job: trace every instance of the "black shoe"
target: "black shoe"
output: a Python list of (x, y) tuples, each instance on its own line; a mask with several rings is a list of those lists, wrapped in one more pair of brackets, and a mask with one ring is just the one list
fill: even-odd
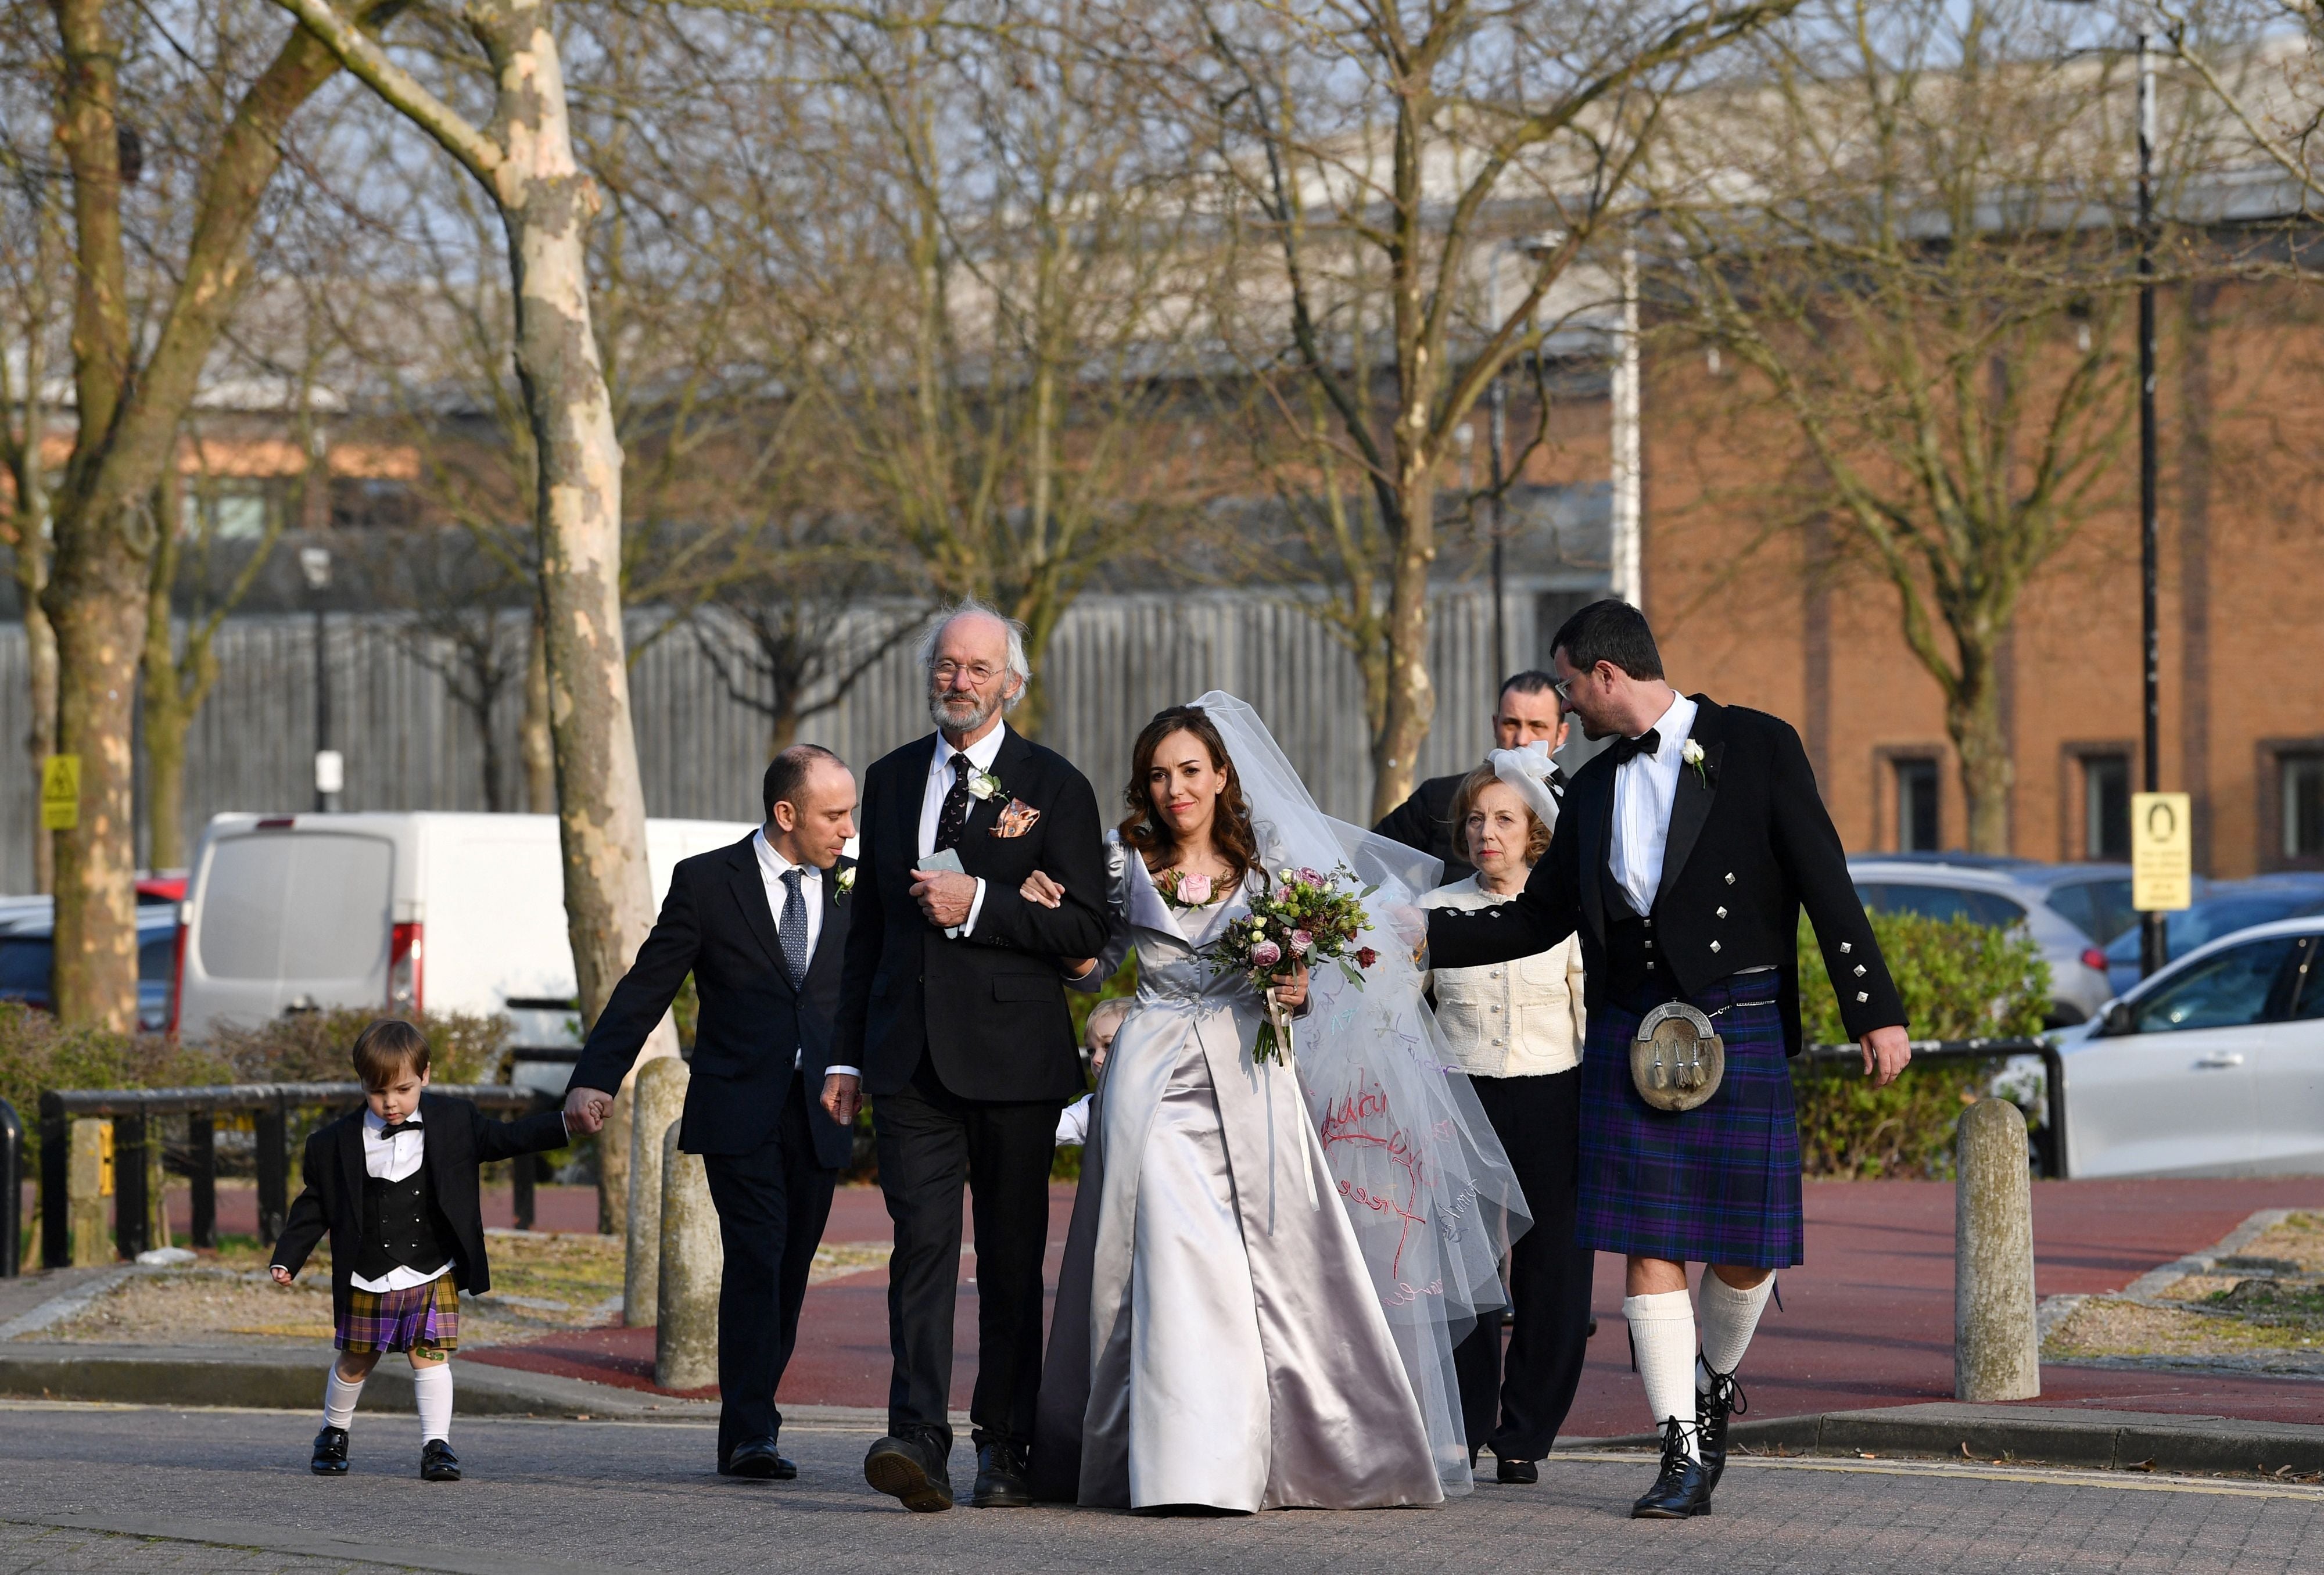
[(1020, 1444), (1003, 1441), (981, 1444), (978, 1448), (978, 1469), (970, 1503), (975, 1507), (1028, 1507), (1033, 1502), (1026, 1479), (1025, 1447)]
[(746, 1441), (737, 1446), (727, 1460), (718, 1467), (719, 1475), (762, 1480), (793, 1480), (798, 1473), (796, 1465), (779, 1454), (775, 1440), (770, 1436)]
[(347, 1457), (349, 1436), (348, 1430), (327, 1424), (314, 1437), (309, 1469), (316, 1475), (345, 1475), (349, 1469)]
[(1698, 1394), (1698, 1407), (1701, 1416), (1698, 1448), (1706, 1477), (1705, 1496), (1717, 1488), (1722, 1475), (1728, 1451), (1728, 1432), (1729, 1417), (1748, 1413), (1748, 1400), (1734, 1374), (1713, 1374), (1711, 1388), (1708, 1395)]
[(1502, 1485), (1536, 1485), (1538, 1480), (1537, 1466), (1536, 1461), (1498, 1458), (1496, 1481)]
[(1634, 1503), (1631, 1518), (1679, 1519), (1709, 1513), (1711, 1506), (1709, 1483), (1702, 1465), (1686, 1454), (1684, 1445), (1690, 1426), (1674, 1417), (1665, 1423), (1660, 1472), (1652, 1488)]
[(913, 1513), (932, 1513), (948, 1510), (954, 1503), (948, 1472), (935, 1441), (889, 1435), (877, 1441), (867, 1455), (864, 1465), (865, 1480), (875, 1490), (896, 1497)]
[(461, 1469), (457, 1457), (446, 1440), (429, 1440), (424, 1442), (420, 1473), (423, 1480), (433, 1482), (456, 1481), (461, 1479)]
[(1599, 1320), (1593, 1315), (1589, 1319), (1585, 1338), (1594, 1338), (1599, 1331)]

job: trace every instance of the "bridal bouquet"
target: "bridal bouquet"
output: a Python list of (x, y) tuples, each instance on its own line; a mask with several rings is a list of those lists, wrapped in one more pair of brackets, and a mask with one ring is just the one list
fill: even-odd
[(1361, 986), (1360, 970), (1377, 962), (1377, 952), (1356, 944), (1368, 918), (1362, 899), (1371, 892), (1356, 889), (1353, 874), (1343, 866), (1326, 874), (1307, 867), (1281, 869), (1266, 889), (1250, 898), (1250, 916), (1235, 920), (1222, 937), (1206, 949), (1213, 966), (1242, 973), (1265, 998), (1268, 1008), (1253, 1048), (1253, 1060), (1285, 1062), (1290, 1030), (1288, 1012), (1276, 1002), (1272, 976), (1304, 964), (1312, 971), (1325, 962), (1336, 963), (1349, 981)]

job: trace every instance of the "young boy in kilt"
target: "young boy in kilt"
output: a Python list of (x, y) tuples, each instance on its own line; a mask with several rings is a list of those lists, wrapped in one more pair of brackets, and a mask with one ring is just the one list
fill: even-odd
[[(1428, 914), (1430, 962), (1437, 968), (1476, 966), (1536, 953), (1579, 931), (1585, 969), (1587, 1027), (1582, 1069), (1576, 1246), (1627, 1256), (1625, 1303), (1636, 1361), (1664, 1449), (1656, 1481), (1631, 1512), (1642, 1518), (1683, 1518), (1707, 1512), (1724, 1465), (1729, 1419), (1744, 1406), (1736, 1374), (1780, 1268), (1803, 1262), (1803, 1214), (1797, 1131), (1787, 1057), (1801, 1049), (1796, 934), (1802, 910), (1810, 917), (1847, 1027), (1877, 1087), (1893, 1082), (1911, 1057), (1904, 1016), (1796, 732), (1776, 717), (1674, 691), (1644, 616), (1626, 603), (1601, 600), (1572, 615), (1553, 639), (1555, 688), (1589, 738), (1615, 741), (1573, 777), (1551, 846), (1512, 902), (1482, 910), (1435, 909)], [(1700, 1011), (1724, 1045), (1724, 1076), (1707, 1099), (1686, 1109), (1647, 1099), (1633, 1076), (1629, 1045), (1648, 1015), (1665, 1004)], [(1701, 1262), (1701, 1346), (1685, 1272)]]
[(330, 1240), (337, 1357), (327, 1377), (324, 1425), (314, 1439), (309, 1469), (319, 1476), (346, 1472), (349, 1428), (364, 1382), (384, 1352), (405, 1351), (410, 1363), (423, 1441), (420, 1475), (428, 1481), (459, 1480), (460, 1464), (447, 1440), (454, 1393), (447, 1358), (458, 1343), (458, 1292), (490, 1288), (481, 1216), (479, 1172), (482, 1164), (563, 1147), (568, 1139), (562, 1111), (551, 1110), (506, 1123), (486, 1118), (469, 1101), (429, 1093), (430, 1055), (426, 1038), (407, 1021), (383, 1018), (368, 1026), (355, 1042), (351, 1059), (366, 1092), (364, 1110), (342, 1117), (312, 1133), (304, 1151), (304, 1184), (272, 1257), (272, 1276), (287, 1287), (327, 1231)]

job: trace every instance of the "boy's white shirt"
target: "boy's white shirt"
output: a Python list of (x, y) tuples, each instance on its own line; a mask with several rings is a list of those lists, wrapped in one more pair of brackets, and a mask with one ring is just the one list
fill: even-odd
[(1082, 1098), (1061, 1110), (1055, 1140), (1058, 1145), (1086, 1145), (1092, 1106), (1092, 1095), (1084, 1094)]
[[(366, 1174), (390, 1183), (407, 1179), (420, 1168), (424, 1155), (424, 1136), (418, 1110), (404, 1119), (405, 1129), (391, 1138), (382, 1136), (386, 1122), (375, 1112), (366, 1109), (361, 1124)], [(385, 1276), (374, 1279), (352, 1275), (352, 1285), (369, 1293), (381, 1294), (429, 1284), (450, 1269), (450, 1260), (427, 1273), (399, 1265)]]

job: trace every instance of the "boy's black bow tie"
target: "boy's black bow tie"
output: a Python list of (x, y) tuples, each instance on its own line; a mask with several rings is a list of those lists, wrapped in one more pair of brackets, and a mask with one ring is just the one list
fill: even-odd
[(421, 1123), (416, 1119), (383, 1124), (378, 1134), (383, 1141), (390, 1139), (406, 1131), (416, 1131), (421, 1129)]
[(1651, 729), (1636, 738), (1618, 738), (1612, 743), (1610, 751), (1618, 767), (1642, 754), (1651, 756), (1657, 754), (1660, 741), (1657, 730)]

